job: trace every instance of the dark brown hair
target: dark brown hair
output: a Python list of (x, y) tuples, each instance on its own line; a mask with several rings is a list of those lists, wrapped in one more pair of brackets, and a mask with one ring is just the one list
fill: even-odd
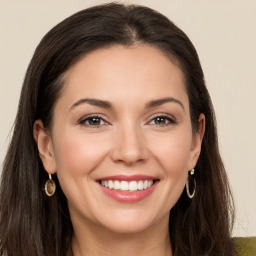
[(0, 255), (17, 256), (57, 256), (72, 255), (71, 244), (73, 232), (68, 210), (66, 198), (58, 184), (58, 178), (54, 177), (58, 187), (56, 194), (50, 198), (46, 197), (42, 189), (43, 185), (48, 178), (47, 174), (42, 165), (33, 136), (33, 125), (36, 119), (42, 119), (45, 127), (50, 128), (52, 124), (53, 110), (65, 81), (65, 72), (86, 54), (94, 50), (116, 44), (128, 46), (138, 43), (150, 45), (159, 49), (180, 67), (183, 73), (189, 100), (192, 126), (196, 131), (200, 113), (204, 113), (206, 120), (206, 130), (202, 145), (201, 154), (197, 163), (195, 177), (197, 184), (195, 197), (191, 200), (183, 193), (175, 206), (171, 209), (169, 229), (174, 256), (187, 255), (193, 256), (208, 255), (233, 255), (233, 247), (231, 239), (231, 229), (233, 222), (233, 206), (226, 173), (219, 153), (214, 112), (209, 94), (205, 86), (204, 77), (196, 50), (186, 35), (182, 31), (163, 15), (147, 7), (117, 4), (113, 3), (89, 8), (77, 13), (63, 21), (46, 34), (38, 46), (35, 52), (27, 71), (22, 90), (12, 138), (3, 166), (0, 201)]

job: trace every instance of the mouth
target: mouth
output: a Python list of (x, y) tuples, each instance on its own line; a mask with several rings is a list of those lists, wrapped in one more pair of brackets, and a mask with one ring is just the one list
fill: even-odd
[(98, 182), (101, 184), (99, 185), (106, 187), (106, 188), (115, 190), (120, 191), (128, 191), (132, 192), (145, 190), (152, 186), (157, 180), (141, 180), (137, 181), (115, 180), (102, 180)]
[(133, 202), (137, 202), (151, 195), (156, 187), (160, 180), (154, 177), (138, 175), (130, 176), (126, 176), (121, 175), (117, 176), (105, 177), (97, 181), (100, 187), (104, 194), (111, 198), (121, 202), (127, 202), (131, 203)]

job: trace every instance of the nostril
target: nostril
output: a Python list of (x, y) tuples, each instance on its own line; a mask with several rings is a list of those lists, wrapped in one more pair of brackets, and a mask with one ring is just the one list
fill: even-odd
[(130, 165), (136, 162), (140, 162), (144, 161), (147, 157), (147, 150), (145, 146), (146, 144), (144, 141), (143, 136), (138, 135), (139, 131), (131, 130), (136, 128), (128, 128), (126, 127), (122, 129), (122, 130), (114, 142), (113, 147), (114, 145), (112, 152), (112, 159), (116, 162), (122, 162), (126, 164), (126, 165)]
[(125, 164), (126, 165), (131, 165), (138, 162), (142, 162), (146, 160), (147, 157), (145, 153), (141, 150), (130, 150), (120, 149), (122, 150), (117, 150), (112, 156), (113, 160), (116, 162), (121, 162)]

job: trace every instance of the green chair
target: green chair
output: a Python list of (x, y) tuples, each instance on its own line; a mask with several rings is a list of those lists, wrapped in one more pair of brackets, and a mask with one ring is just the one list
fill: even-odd
[(238, 238), (234, 238), (234, 242), (236, 251), (238, 256), (256, 256), (256, 237), (236, 237)]

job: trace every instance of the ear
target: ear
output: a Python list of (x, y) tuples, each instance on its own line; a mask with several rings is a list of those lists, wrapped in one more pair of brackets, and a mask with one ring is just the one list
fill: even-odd
[(48, 173), (49, 174), (54, 174), (56, 171), (56, 164), (54, 155), (53, 146), (52, 140), (49, 132), (45, 129), (42, 121), (40, 120), (36, 120), (33, 127), (33, 132), (34, 138), (36, 142), (41, 160), (45, 169)]
[(189, 170), (191, 170), (194, 168), (195, 168), (197, 162), (200, 155), (202, 142), (205, 131), (205, 115), (201, 113), (198, 119), (198, 129), (193, 135), (191, 150), (190, 159)]

